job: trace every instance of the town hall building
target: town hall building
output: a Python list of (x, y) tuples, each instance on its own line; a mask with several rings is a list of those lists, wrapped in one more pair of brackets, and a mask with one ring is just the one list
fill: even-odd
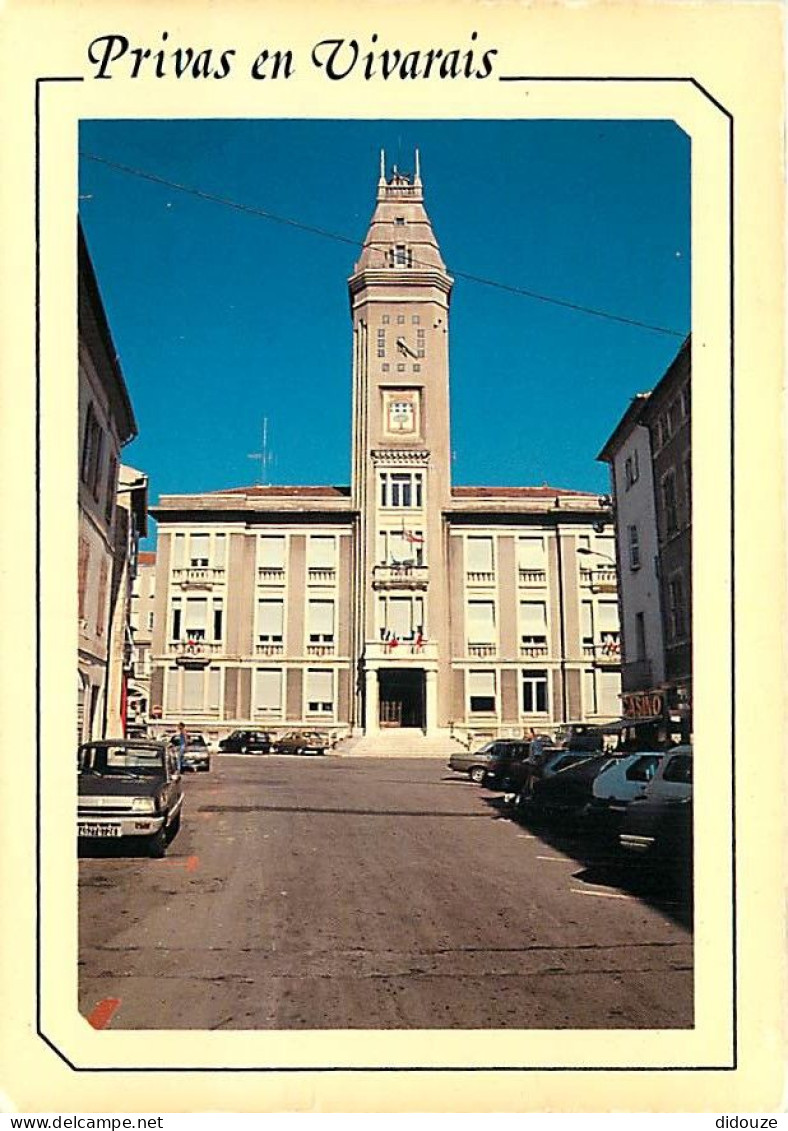
[(163, 495), (152, 513), (158, 524), (150, 693), (151, 718), (167, 730), (180, 722), (217, 736), (241, 727), (279, 731), (298, 727), (374, 737), (393, 728), (465, 738), (550, 730), (567, 720), (607, 721), (620, 716), (619, 630), (613, 526), (609, 500), (587, 492), (549, 487), (471, 487), (452, 484), (449, 400), (449, 310), (453, 286), (425, 208), (417, 153), (414, 174), (387, 173), (382, 155), (374, 215), (349, 283), (353, 341), (351, 478), (348, 486), (250, 486), (192, 495)]

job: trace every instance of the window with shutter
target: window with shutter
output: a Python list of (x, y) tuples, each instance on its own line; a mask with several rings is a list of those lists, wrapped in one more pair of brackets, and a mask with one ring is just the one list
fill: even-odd
[(307, 674), (307, 710), (313, 714), (318, 713), (329, 714), (333, 712), (333, 672), (329, 670), (308, 669)]
[(525, 646), (541, 646), (547, 644), (547, 610), (545, 602), (520, 602), (520, 621), (521, 643)]
[(261, 568), (282, 570), (284, 566), (285, 548), (285, 539), (281, 536), (262, 536), (259, 541), (259, 564)]
[(258, 602), (258, 638), (261, 643), (282, 642), (283, 636), (284, 602), (280, 600), (263, 599)]
[(494, 713), (496, 709), (496, 688), (495, 673), (486, 671), (469, 671), (468, 676), (468, 687), (469, 705), (471, 713)]
[(282, 702), (282, 669), (257, 669), (255, 683), (255, 701), (257, 711), (264, 714), (276, 715), (281, 714)]
[(496, 639), (495, 624), (495, 607), (494, 602), (480, 601), (471, 601), (468, 605), (468, 644), (494, 644)]
[(308, 634), (310, 643), (332, 643), (334, 639), (334, 601), (310, 600), (308, 611)]
[(190, 598), (186, 600), (185, 619), (185, 635), (188, 640), (206, 640), (206, 634), (208, 602), (206, 598)]

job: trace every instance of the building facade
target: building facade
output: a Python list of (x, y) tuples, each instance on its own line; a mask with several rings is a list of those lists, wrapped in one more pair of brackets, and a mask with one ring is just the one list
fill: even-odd
[(622, 683), (624, 713), (646, 722), (653, 719), (674, 735), (688, 739), (692, 731), (692, 568), (691, 397), (691, 338), (687, 338), (668, 370), (652, 392), (636, 396), (597, 458), (610, 463), (619, 552), (619, 593), (622, 629)]
[(117, 357), (82, 229), (78, 233), (78, 396), (79, 420), (78, 545), (78, 650), (77, 741), (104, 736), (118, 706), (109, 688), (112, 650), (111, 640), (118, 586), (118, 541), (124, 543), (117, 499), (121, 448), (138, 433), (129, 396)]
[(638, 394), (632, 401), (598, 458), (609, 463), (616, 521), (618, 554), (618, 591), (622, 639), (621, 666), (622, 692), (646, 691), (663, 685), (665, 673), (664, 646), (656, 516), (650, 431), (641, 420), (650, 395)]
[(651, 393), (642, 420), (649, 430), (652, 452), (665, 663), (664, 679), (669, 712), (680, 722), (685, 739), (692, 732), (692, 507), (691, 444), (691, 338), (687, 337), (670, 367)]
[(375, 736), (388, 727), (475, 736), (544, 730), (569, 719), (612, 719), (620, 715), (617, 596), (611, 511), (595, 494), (549, 487), (455, 487), (451, 481), (449, 402), (449, 305), (453, 286), (425, 208), (417, 155), (415, 174), (386, 176), (382, 159), (372, 224), (349, 282), (353, 344), (351, 481), (348, 487), (249, 487), (199, 495), (163, 496), (152, 512), (158, 523), (151, 704), (166, 728), (182, 720), (221, 733), (241, 724), (278, 728), (297, 725)]
[(151, 663), (151, 648), (154, 624), (156, 553), (151, 551), (139, 551), (137, 555), (137, 568), (132, 583), (129, 618), (132, 646), (132, 655), (128, 697), (128, 722), (130, 727), (146, 728), (149, 718)]
[(110, 597), (108, 704), (106, 734), (125, 737), (130, 713), (129, 706), (130, 681), (133, 674), (133, 641), (131, 621), (133, 587), (138, 567), (138, 550), (140, 539), (147, 535), (148, 479), (146, 475), (129, 466), (120, 465), (115, 526), (115, 550)]

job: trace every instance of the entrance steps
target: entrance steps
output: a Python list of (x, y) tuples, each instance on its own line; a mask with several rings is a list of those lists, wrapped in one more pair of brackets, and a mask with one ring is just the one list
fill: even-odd
[(336, 754), (365, 757), (398, 758), (440, 758), (447, 759), (452, 754), (465, 748), (459, 740), (452, 737), (447, 730), (427, 737), (419, 728), (384, 728), (378, 734), (346, 739), (340, 742), (332, 752)]

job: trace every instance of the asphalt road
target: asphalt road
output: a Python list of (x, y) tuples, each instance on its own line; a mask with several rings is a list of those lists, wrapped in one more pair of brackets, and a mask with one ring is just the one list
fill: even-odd
[(115, 1029), (526, 1028), (690, 1028), (693, 990), (690, 912), (673, 890), (637, 881), (579, 843), (505, 820), (499, 797), (449, 772), (442, 761), (223, 756), (215, 759), (212, 773), (188, 776), (183, 824), (163, 861), (114, 853), (112, 845), (80, 860), (80, 1009), (96, 1026)]

